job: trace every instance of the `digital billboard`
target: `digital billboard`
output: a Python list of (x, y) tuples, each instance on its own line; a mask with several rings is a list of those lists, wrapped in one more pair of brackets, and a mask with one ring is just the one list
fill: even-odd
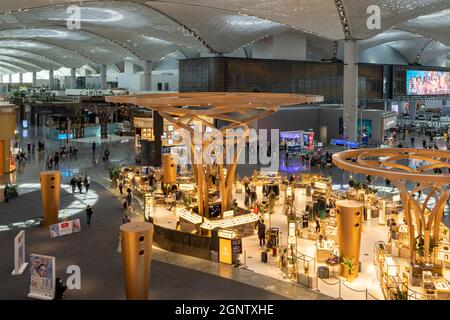
[(407, 70), (406, 77), (407, 90), (407, 95), (445, 95), (450, 94), (450, 72), (438, 71)]

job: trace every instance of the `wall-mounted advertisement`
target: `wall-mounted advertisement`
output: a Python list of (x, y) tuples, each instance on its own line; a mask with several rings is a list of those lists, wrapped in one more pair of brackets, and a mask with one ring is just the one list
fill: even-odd
[[(368, 138), (372, 138), (372, 130), (373, 132), (372, 125), (372, 120), (364, 119), (362, 121), (362, 124), (360, 118), (357, 122), (357, 132), (359, 133), (361, 132), (367, 135)], [(341, 116), (339, 119), (339, 134), (342, 135), (344, 134), (344, 126), (343, 119)], [(361, 124), (362, 126), (362, 132), (361, 129)]]
[(28, 263), (25, 262), (25, 230), (24, 232), (23, 230), (19, 232), (15, 238), (14, 243), (14, 270), (12, 271), (12, 275), (22, 275), (25, 270), (28, 264)]
[(74, 219), (76, 220), (72, 220), (63, 222), (56, 224), (50, 225), (49, 230), (50, 228), (50, 234), (51, 238), (53, 238), (63, 236), (74, 233), (80, 232), (81, 228), (80, 219)]
[(29, 259), (30, 269), (30, 291), (28, 297), (39, 299), (50, 300), (54, 299), (55, 291), (55, 257), (41, 255), (35, 254), (31, 254)]
[(406, 77), (407, 90), (407, 95), (446, 95), (450, 94), (450, 72), (438, 71), (407, 70)]

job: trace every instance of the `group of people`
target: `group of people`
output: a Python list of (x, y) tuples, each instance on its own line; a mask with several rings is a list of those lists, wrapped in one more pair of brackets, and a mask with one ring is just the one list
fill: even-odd
[(301, 155), (300, 158), (301, 164), (304, 165), (307, 163), (310, 167), (314, 167), (317, 165), (321, 167), (325, 167), (332, 164), (332, 158), (331, 154), (327, 151), (325, 154), (315, 153), (312, 155)]
[(19, 165), (28, 160), (27, 159), (27, 158), (24, 152), (22, 151), (24, 150), (20, 150), (16, 155), (16, 160), (19, 164)]
[[(35, 143), (29, 142), (27, 144), (27, 150), (28, 154), (34, 153), (36, 148)], [(38, 152), (44, 152), (45, 150), (45, 143), (39, 140), (38, 143)]]
[(84, 178), (81, 177), (81, 176), (77, 178), (76, 177), (72, 177), (72, 179), (70, 181), (70, 185), (72, 189), (72, 190), (73, 195), (78, 187), (78, 189), (80, 194), (84, 193), (83, 192), (83, 187), (84, 187), (87, 194), (90, 186), (90, 177), (86, 174)]
[[(104, 150), (104, 154), (102, 159), (104, 163), (109, 161), (110, 152), (107, 146)], [(97, 143), (94, 140), (91, 144), (93, 156), (95, 157)]]
[(63, 157), (70, 156), (68, 157), (77, 156), (78, 154), (78, 148), (74, 145), (70, 145), (67, 147), (64, 145), (60, 145), (59, 151), (59, 155), (60, 153), (61, 157)]
[(54, 155), (48, 154), (45, 161), (46, 165), (46, 169), (59, 169), (59, 163), (60, 157), (58, 152), (55, 152)]

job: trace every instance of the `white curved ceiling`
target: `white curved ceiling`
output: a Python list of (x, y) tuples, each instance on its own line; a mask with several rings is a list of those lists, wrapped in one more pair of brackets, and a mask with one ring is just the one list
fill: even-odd
[[(423, 62), (447, 54), (450, 43), (450, 0), (269, 0), (162, 0), (158, 1), (136, 0), (123, 1), (103, 0), (2, 0), (0, 6), (0, 61), (1, 73), (9, 68), (32, 71), (62, 67), (80, 67), (86, 65), (94, 67), (99, 64), (119, 64), (125, 58), (141, 61), (155, 61), (172, 52), (179, 51), (190, 57), (197, 52), (228, 53), (263, 38), (283, 32), (295, 30), (309, 34), (310, 51), (318, 55), (329, 55), (333, 50), (333, 41), (343, 40), (345, 35), (341, 18), (347, 19), (351, 38), (360, 39), (361, 51), (382, 44), (388, 44), (397, 50), (410, 61), (415, 59), (419, 51)], [(371, 30), (367, 28), (367, 9), (368, 5), (378, 5), (381, 10), (381, 30)], [(70, 5), (77, 5), (81, 11), (81, 29), (69, 29), (66, 23), (72, 12), (67, 10)], [(338, 2), (342, 2), (342, 18), (338, 8)]]

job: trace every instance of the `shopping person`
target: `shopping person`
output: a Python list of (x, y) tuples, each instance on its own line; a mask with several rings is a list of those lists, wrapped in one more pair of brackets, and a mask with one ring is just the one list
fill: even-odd
[(126, 199), (128, 204), (128, 207), (131, 207), (132, 201), (132, 192), (130, 188), (128, 188), (127, 191), (127, 195)]
[(122, 196), (123, 194), (123, 184), (121, 180), (118, 185), (119, 191)]
[(86, 208), (87, 222), (87, 226), (89, 227), (91, 223), (91, 218), (93, 214), (93, 210), (91, 205), (88, 205)]
[(77, 181), (75, 177), (72, 177), (71, 181), (70, 179), (70, 184), (72, 189), (72, 193), (74, 194), (76, 190), (77, 185)]
[(264, 224), (264, 220), (260, 220), (259, 224), (258, 225), (258, 235), (260, 247), (264, 246), (265, 245), (265, 241), (266, 225)]

